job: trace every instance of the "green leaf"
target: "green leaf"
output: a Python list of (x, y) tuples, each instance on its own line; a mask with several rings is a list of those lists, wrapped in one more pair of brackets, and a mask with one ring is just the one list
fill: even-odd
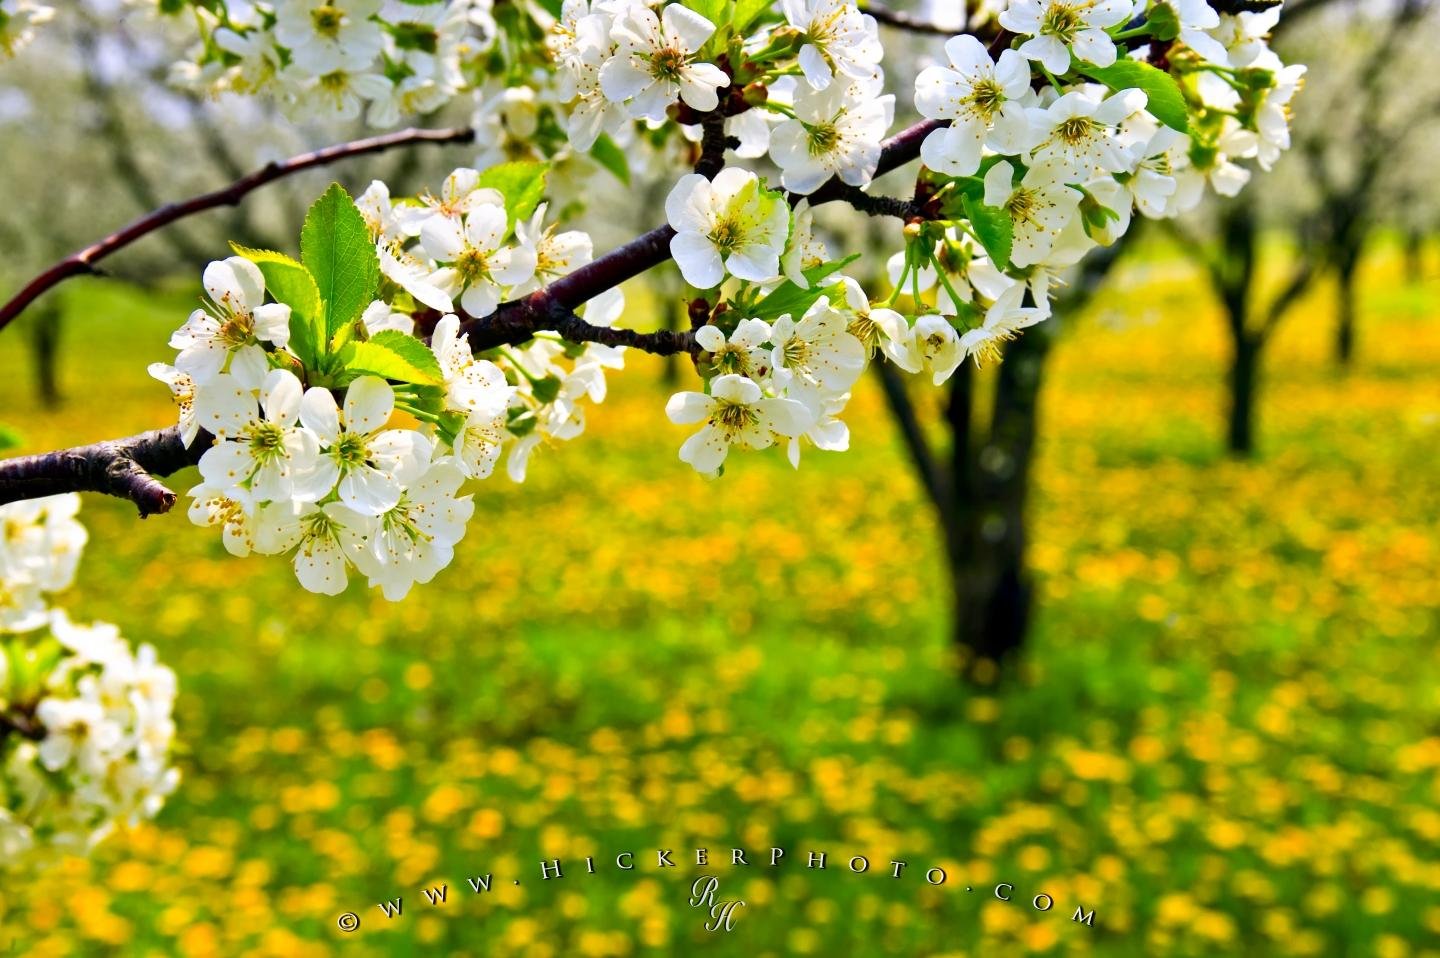
[(324, 308), (324, 326), (318, 339), (321, 344), (329, 344), (336, 333), (350, 325), (372, 301), (379, 284), (378, 258), (363, 217), (346, 191), (338, 184), (333, 184), (311, 207), (305, 219), (301, 239), (302, 262), (313, 277)]
[(0, 451), (4, 451), (10, 449), (15, 448), (21, 445), (22, 439), (21, 434), (13, 428), (6, 425), (0, 425)]
[(1180, 132), (1189, 132), (1189, 114), (1182, 92), (1177, 82), (1171, 75), (1148, 64), (1132, 60), (1119, 60), (1113, 66), (1102, 68), (1080, 61), (1077, 68), (1083, 73), (1103, 83), (1113, 91), (1139, 89), (1145, 92), (1148, 98), (1146, 109), (1164, 124)]
[(1179, 35), (1180, 23), (1177, 13), (1171, 4), (1167, 2), (1154, 5), (1150, 10), (1146, 20), (1145, 26), (1150, 34), (1156, 39), (1163, 41), (1172, 41)]
[(719, 32), (730, 20), (730, 15), (734, 0), (691, 0), (684, 5), (693, 12), (703, 16), (713, 24)]
[(803, 288), (788, 280), (759, 301), (751, 312), (751, 316), (770, 321), (788, 313), (796, 319), (813, 305), (822, 295), (826, 295), (830, 287), (825, 286), (822, 281), (858, 258), (860, 254), (853, 254), (842, 260), (819, 265), (803, 271), (810, 284), (809, 288)]
[(737, 34), (744, 34), (758, 17), (770, 8), (772, 0), (736, 0), (731, 22), (734, 30)]
[(264, 277), (267, 291), (276, 302), (285, 304), (309, 317), (319, 316), (321, 309), (321, 298), (315, 279), (302, 263), (284, 254), (274, 251), (253, 249), (231, 242), (231, 248), (236, 254), (256, 264)]
[(433, 352), (423, 343), (413, 336), (394, 330), (384, 330), (366, 341), (355, 342), (347, 346), (346, 372), (352, 376), (375, 375), (389, 380), (425, 385), (440, 385), (443, 381), (443, 375)]
[(964, 209), (977, 236), (996, 267), (1003, 270), (1009, 265), (1013, 242), (1013, 225), (1009, 216), (1004, 210), (984, 204), (979, 198), (967, 193), (964, 198)]
[(501, 164), (486, 170), (479, 177), (478, 186), (497, 189), (504, 196), (509, 223), (512, 229), (517, 221), (526, 219), (532, 215), (543, 197), (546, 177), (550, 166), (546, 163), (523, 161), (515, 161)]
[(627, 187), (630, 183), (630, 170), (628, 160), (626, 155), (607, 134), (601, 134), (596, 140), (590, 151), (590, 156), (611, 173)]
[(236, 254), (256, 264), (264, 277), (267, 291), (275, 301), (291, 306), (289, 347), (307, 368), (317, 368), (326, 332), (322, 300), (315, 279), (303, 264), (284, 254), (274, 251), (253, 249), (231, 242), (231, 248)]

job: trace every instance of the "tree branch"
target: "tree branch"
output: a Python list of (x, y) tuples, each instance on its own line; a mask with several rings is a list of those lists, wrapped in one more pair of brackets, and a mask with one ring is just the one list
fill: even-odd
[(907, 200), (896, 197), (866, 193), (858, 188), (842, 183), (835, 191), (835, 198), (847, 203), (857, 210), (873, 217), (888, 216), (899, 218), (906, 221), (927, 218), (927, 212), (924, 204), (915, 200)]
[(234, 205), (250, 192), (275, 180), (304, 170), (328, 165), (340, 160), (414, 144), (456, 144), (474, 142), (474, 130), (469, 128), (410, 129), (340, 144), (271, 163), (220, 189), (182, 202), (163, 206), (59, 262), (35, 278), (0, 308), (0, 330), (5, 327), (39, 296), (68, 278), (95, 272), (96, 263), (145, 236), (178, 220), (209, 209)]
[(936, 35), (948, 37), (972, 33), (967, 27), (963, 26), (953, 30), (924, 20), (902, 11), (894, 10), (877, 3), (865, 3), (861, 8), (861, 12), (870, 15), (879, 23), (898, 29), (919, 33)]
[[(495, 313), (483, 318), (468, 318), (461, 323), (461, 330), (469, 335), (470, 347), (478, 352), (501, 345), (523, 343), (537, 331), (553, 328), (558, 317), (577, 309), (588, 300), (671, 259), (669, 244), (676, 231), (667, 224), (656, 228), (581, 267), (529, 296), (501, 304)], [(917, 158), (925, 136), (948, 123), (927, 119), (884, 142), (875, 174), (877, 178)], [(812, 207), (834, 201), (853, 201), (854, 188), (833, 177), (808, 197)], [(703, 150), (696, 170), (713, 165), (712, 155)], [(793, 194), (787, 198), (794, 204), (805, 198)], [(707, 136), (712, 150), (717, 140)]]
[[(474, 351), (528, 341), (537, 331), (552, 330), (571, 341), (630, 346), (663, 355), (694, 352), (693, 333), (666, 330), (650, 333), (596, 326), (574, 315), (574, 311), (590, 299), (670, 259), (669, 242), (676, 232), (667, 225), (658, 227), (527, 296), (501, 305), (492, 316), (462, 322)], [(143, 516), (169, 511), (177, 497), (151, 474), (166, 475), (195, 462), (211, 442), (203, 433), (188, 449), (182, 444), (177, 426), (125, 439), (0, 461), (0, 504), (72, 491), (97, 491), (133, 500)], [(352, 156), (378, 152), (409, 143), (460, 143), (473, 141), (472, 129), (412, 130), (339, 145), (272, 164), (219, 191), (160, 209), (58, 264), (34, 280), (0, 311), (0, 328), (40, 294), (70, 276), (91, 271), (96, 260), (169, 223), (202, 210), (232, 204), (257, 187), (288, 174)], [(925, 120), (884, 143), (875, 176), (881, 176), (917, 158), (924, 136), (945, 123)], [(707, 169), (723, 161), (723, 125), (712, 122), (702, 142), (702, 155), (697, 167)], [(852, 199), (845, 184), (834, 178), (809, 197), (812, 205)]]
[(1237, 14), (1247, 12), (1262, 12), (1280, 6), (1283, 0), (1212, 0), (1211, 6), (1219, 13)]
[(211, 444), (211, 437), (202, 432), (188, 448), (184, 445), (178, 426), (117, 440), (104, 441), (85, 446), (0, 461), (0, 504), (71, 492), (92, 491), (129, 499), (136, 504), (141, 517), (168, 512), (177, 496), (151, 474), (167, 475), (195, 463)]
[(1261, 335), (1266, 338), (1273, 332), (1291, 307), (1306, 291), (1316, 277), (1318, 270), (1315, 256), (1301, 251), (1302, 260), (1294, 269), (1288, 281), (1271, 304), (1262, 327)]
[(23, 738), (35, 741), (42, 741), (46, 736), (46, 730), (32, 715), (17, 709), (9, 712), (0, 711), (0, 741), (3, 741), (4, 735), (8, 732), (14, 732)]

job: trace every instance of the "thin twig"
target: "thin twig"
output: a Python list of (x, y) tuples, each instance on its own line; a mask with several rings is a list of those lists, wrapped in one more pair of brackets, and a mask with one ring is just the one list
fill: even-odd
[[(594, 326), (573, 313), (590, 299), (670, 259), (669, 241), (676, 232), (665, 224), (600, 257), (529, 296), (502, 304), (494, 314), (481, 320), (470, 318), (462, 324), (475, 351), (529, 340), (537, 331), (554, 330), (570, 341), (630, 346), (663, 355), (694, 351), (693, 333), (663, 330), (651, 333)], [(97, 491), (133, 500), (143, 516), (170, 510), (176, 495), (152, 476), (169, 474), (195, 462), (211, 442), (203, 434), (187, 449), (176, 426), (125, 439), (0, 461), (0, 504), (71, 491)], [(296, 171), (350, 156), (381, 151), (404, 142), (466, 142), (474, 136), (471, 130), (410, 131), (329, 148), (266, 167), (230, 187), (154, 213), (48, 270), (0, 312), (6, 322), (37, 295), (72, 274), (88, 271), (95, 260), (172, 221), (203, 209), (229, 204), (264, 183)], [(917, 158), (924, 136), (944, 123), (925, 120), (884, 143), (876, 173), (877, 178)], [(810, 196), (811, 205), (852, 198), (846, 185), (834, 178)], [(726, 141), (712, 134), (699, 162), (709, 168)]]
[(0, 329), (4, 328), (40, 295), (68, 278), (95, 272), (96, 263), (145, 236), (178, 220), (209, 209), (234, 205), (250, 192), (275, 180), (304, 170), (328, 165), (342, 159), (381, 152), (401, 146), (426, 143), (453, 144), (474, 142), (474, 130), (469, 128), (411, 129), (349, 142), (302, 154), (280, 162), (273, 162), (218, 190), (159, 208), (89, 246), (65, 258), (35, 278), (0, 309)]
[(861, 6), (861, 11), (871, 16), (879, 23), (895, 28), (912, 32), (944, 36), (952, 36), (972, 33), (967, 27), (963, 26), (953, 29), (923, 20), (903, 11), (894, 10), (880, 4), (868, 2)]

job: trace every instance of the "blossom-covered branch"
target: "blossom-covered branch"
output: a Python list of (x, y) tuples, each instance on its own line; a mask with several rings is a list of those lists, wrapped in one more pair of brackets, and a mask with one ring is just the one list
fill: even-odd
[(473, 142), (475, 133), (471, 128), (410, 129), (339, 144), (295, 156), (283, 161), (273, 162), (217, 190), (159, 208), (63, 259), (34, 278), (0, 308), (0, 330), (18, 317), (28, 305), (45, 292), (69, 278), (94, 273), (98, 262), (150, 234), (186, 217), (216, 208), (235, 205), (249, 193), (276, 180), (309, 169), (326, 166), (344, 159), (382, 152), (399, 147), (421, 144), (460, 144)]
[[(435, 192), (397, 198), (378, 180), (354, 199), (336, 184), (310, 208), (296, 256), (239, 246), (204, 270), (205, 299), (171, 338), (175, 363), (151, 367), (179, 404), (178, 447), (200, 467), (188, 514), (198, 524), (218, 527), (231, 553), (287, 556), (306, 589), (338, 593), (355, 572), (396, 600), (447, 565), (475, 506), (461, 488), (498, 468), (521, 482), (536, 451), (578, 438), (629, 348), (691, 356), (702, 385), (673, 395), (664, 410), (673, 423), (695, 427), (678, 456), (702, 474), (719, 476), (733, 452), (780, 447), (796, 467), (807, 449), (842, 451), (850, 442), (843, 415), (859, 377), (876, 357), (940, 386), (963, 365), (998, 360), (1008, 342), (1051, 317), (1053, 291), (1080, 260), (1120, 239), (1136, 216), (1171, 218), (1197, 205), (1207, 188), (1231, 196), (1289, 146), (1289, 109), (1305, 69), (1283, 64), (1266, 42), (1280, 11), (1167, 0), (1010, 0), (985, 7), (974, 33), (954, 34), (907, 94), (923, 121), (891, 137), (897, 97), (887, 91), (879, 24), (852, 0), (782, 0), (766, 3), (564, 0), (557, 13), (538, 6), (494, 24), (505, 36), (488, 57), (466, 61), (470, 27), (447, 33), (468, 3), (450, 0), (403, 13), (431, 20), (397, 25), (370, 0), (287, 1), (253, 21), (215, 27), (212, 81), (303, 101), (315, 70), (328, 93), (386, 103), (397, 83), (423, 93), (438, 71), (469, 82), (493, 70), (495, 83), (478, 100), (472, 137), (482, 152), (473, 166), (456, 169)], [(585, 231), (561, 226), (602, 190), (697, 153), (699, 159), (669, 187), (662, 225), (601, 256)], [(690, 330), (642, 332), (625, 325), (624, 282), (672, 261), (684, 284)], [(849, 267), (862, 254), (826, 242), (822, 207), (835, 202), (896, 219), (889, 255), (862, 274)], [(920, 158), (910, 199), (872, 193), (872, 180)], [(371, 78), (363, 66), (380, 55), (394, 68)], [(287, 66), (282, 76), (265, 72), (272, 56)], [(434, 53), (410, 56), (417, 37)], [(750, 163), (765, 156), (779, 175)]]

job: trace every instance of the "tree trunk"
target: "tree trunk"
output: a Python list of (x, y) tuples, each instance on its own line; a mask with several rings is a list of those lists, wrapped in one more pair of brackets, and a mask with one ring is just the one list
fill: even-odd
[(1341, 261), (1337, 268), (1337, 308), (1338, 316), (1335, 347), (1335, 361), (1342, 370), (1347, 370), (1353, 365), (1356, 331), (1356, 302), (1354, 282), (1358, 261), (1352, 257)]
[(30, 318), (30, 340), (37, 398), (45, 408), (58, 407), (63, 399), (59, 385), (58, 364), (62, 313), (51, 296), (51, 301), (41, 306)]
[(1234, 338), (1234, 348), (1230, 373), (1230, 404), (1228, 430), (1228, 450), (1235, 457), (1248, 458), (1253, 454), (1255, 445), (1255, 409), (1261, 341), (1254, 335), (1241, 330)]
[[(1030, 623), (1034, 591), (1025, 565), (1027, 500), (1037, 425), (1037, 404), (1049, 339), (1043, 331), (1033, 330), (1010, 345), (997, 374), (991, 427), (984, 441), (965, 443), (953, 466), (965, 479), (953, 483), (951, 516), (946, 539), (954, 596), (953, 636), (971, 679), (988, 682), (1022, 648)], [(973, 378), (957, 374), (951, 397), (951, 427), (958, 441), (965, 436), (957, 417), (964, 415), (967, 427)]]
[(1412, 284), (1420, 283), (1424, 278), (1425, 235), (1421, 229), (1413, 228), (1406, 231), (1404, 243), (1405, 268), (1408, 281)]

